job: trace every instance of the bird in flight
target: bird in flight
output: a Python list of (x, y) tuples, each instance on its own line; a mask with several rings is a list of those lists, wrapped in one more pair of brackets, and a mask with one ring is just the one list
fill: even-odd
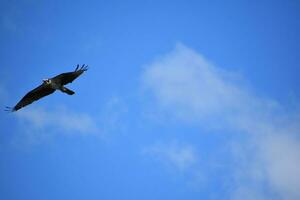
[(54, 91), (59, 90), (69, 95), (73, 95), (75, 92), (69, 89), (64, 86), (65, 85), (72, 82), (84, 72), (88, 70), (88, 65), (81, 65), (83, 66), (77, 65), (76, 69), (72, 72), (68, 72), (60, 74), (52, 78), (47, 79), (43, 79), (43, 83), (41, 85), (27, 93), (14, 107), (6, 107), (6, 111), (10, 111), (12, 112), (17, 111), (22, 108), (44, 97), (53, 93)]

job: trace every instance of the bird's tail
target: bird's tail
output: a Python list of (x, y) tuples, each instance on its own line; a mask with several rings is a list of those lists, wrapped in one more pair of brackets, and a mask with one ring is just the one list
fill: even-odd
[(71, 95), (75, 94), (75, 92), (65, 87), (62, 87), (61, 90), (63, 92), (69, 94), (67, 95)]

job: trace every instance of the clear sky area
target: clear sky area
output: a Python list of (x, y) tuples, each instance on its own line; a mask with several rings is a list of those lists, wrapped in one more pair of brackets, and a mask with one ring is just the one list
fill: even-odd
[(74, 70), (77, 64), (88, 64), (90, 69), (67, 87), (75, 91), (73, 97), (58, 91), (16, 112), (10, 113), (0, 110), (0, 200), (63, 200), (67, 199), (78, 200), (201, 200), (300, 200), (300, 1), (295, 0), (279, 1), (213, 1), (165, 0), (141, 1), (84, 1), (0, 0), (0, 107), (13, 106), (28, 92), (42, 83), (43, 79)]

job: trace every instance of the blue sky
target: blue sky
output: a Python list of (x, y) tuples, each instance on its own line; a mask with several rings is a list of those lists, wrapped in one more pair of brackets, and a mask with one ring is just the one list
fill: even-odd
[(0, 106), (13, 106), (30, 90), (40, 84), (42, 79), (51, 77), (63, 72), (72, 71), (77, 64), (88, 64), (91, 69), (67, 87), (77, 92), (73, 97), (57, 92), (15, 113), (0, 112), (0, 197), (7, 200), (30, 199), (150, 199), (279, 199), (300, 199), (300, 137), (300, 127), (298, 123), (300, 118), (299, 62), (300, 46), (300, 5), (298, 1), (119, 1), (4, 1), (0, 2), (0, 55), (1, 59), (0, 76)]

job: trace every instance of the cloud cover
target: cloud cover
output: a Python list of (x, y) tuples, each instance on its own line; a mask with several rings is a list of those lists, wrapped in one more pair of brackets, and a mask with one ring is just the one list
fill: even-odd
[[(300, 199), (300, 171), (297, 167), (300, 163), (300, 142), (299, 138), (300, 128), (297, 124), (299, 120), (299, 113), (286, 112), (283, 106), (271, 99), (260, 98), (244, 84), (243, 79), (240, 75), (222, 69), (209, 62), (204, 56), (181, 44), (177, 44), (174, 50), (146, 66), (142, 79), (146, 89), (153, 94), (160, 108), (184, 122), (190, 121), (203, 127), (213, 128), (234, 132), (242, 132), (249, 136), (245, 146), (237, 143), (232, 145), (233, 171), (234, 182), (230, 193), (231, 199), (240, 199), (246, 196), (252, 199)], [(163, 151), (155, 151), (163, 155), (167, 154)]]
[(191, 145), (183, 144), (178, 144), (177, 142), (173, 142), (169, 144), (158, 143), (148, 147), (144, 149), (144, 153), (154, 157), (155, 158), (157, 158), (166, 165), (170, 167), (176, 168), (178, 170), (183, 172), (192, 168), (197, 164), (198, 160), (195, 150)]
[(22, 122), (25, 122), (27, 129), (30, 129), (32, 131), (41, 131), (45, 130), (49, 131), (59, 131), (68, 134), (95, 134), (98, 130), (97, 124), (91, 116), (85, 113), (79, 113), (69, 110), (61, 105), (61, 107), (57, 107), (51, 110), (47, 110), (40, 108), (31, 108), (24, 110), (22, 110), (16, 113), (17, 118)]

